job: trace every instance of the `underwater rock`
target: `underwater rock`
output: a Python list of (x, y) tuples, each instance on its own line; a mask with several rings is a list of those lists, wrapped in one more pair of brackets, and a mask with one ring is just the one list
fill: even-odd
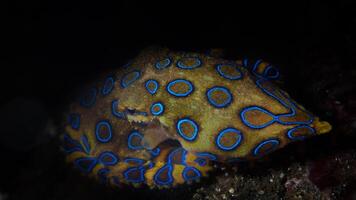
[(309, 180), (319, 188), (319, 190), (325, 193), (330, 196), (332, 192), (336, 189), (341, 190), (341, 193), (345, 191), (347, 187), (355, 187), (351, 185), (356, 181), (356, 151), (347, 151), (345, 152), (339, 153), (332, 155), (323, 157), (309, 163), (308, 169), (309, 171)]
[(101, 183), (113, 185), (131, 184), (135, 186), (144, 185), (151, 187), (170, 187), (185, 183), (192, 183), (207, 175), (215, 162), (228, 163), (244, 160), (256, 160), (294, 141), (301, 141), (308, 137), (326, 133), (331, 130), (330, 124), (320, 120), (294, 101), (286, 92), (278, 88), (273, 82), (279, 78), (279, 72), (274, 66), (260, 60), (226, 60), (202, 53), (173, 52), (166, 49), (150, 49), (143, 52), (124, 67), (100, 76), (86, 89), (78, 100), (71, 105), (66, 119), (63, 150), (68, 154), (67, 159), (84, 173), (96, 177)]

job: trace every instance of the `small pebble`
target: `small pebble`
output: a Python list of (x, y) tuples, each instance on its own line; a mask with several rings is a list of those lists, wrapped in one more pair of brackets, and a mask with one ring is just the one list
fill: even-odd
[(263, 192), (265, 191), (262, 190), (258, 191), (258, 193), (259, 195), (263, 195), (265, 193)]
[(285, 176), (283, 172), (279, 175), (280, 180), (281, 179), (285, 177), (283, 176)]
[(227, 199), (227, 198), (226, 194), (223, 194), (221, 195), (222, 199)]
[(230, 188), (229, 190), (229, 194), (230, 192), (231, 194), (235, 192), (233, 188)]

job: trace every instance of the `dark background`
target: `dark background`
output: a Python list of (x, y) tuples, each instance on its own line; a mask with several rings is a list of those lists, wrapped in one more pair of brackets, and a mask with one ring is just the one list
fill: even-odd
[[(57, 188), (56, 182), (60, 182), (61, 178), (50, 174), (70, 173), (66, 166), (53, 138), (41, 135), (39, 130), (45, 129), (49, 120), (56, 126), (74, 88), (93, 77), (100, 71), (121, 66), (143, 48), (152, 45), (160, 45), (179, 50), (204, 50), (214, 47), (226, 49), (227, 56), (234, 59), (243, 57), (262, 58), (281, 67), (284, 77), (285, 87), (294, 89), (290, 92), (300, 102), (316, 112), (323, 109), (317, 106), (320, 96), (308, 98), (314, 91), (310, 84), (315, 77), (325, 83), (322, 87), (345, 81), (354, 86), (355, 80), (346, 79), (328, 82), (339, 73), (352, 69), (356, 63), (356, 10), (352, 0), (329, 3), (325, 1), (287, 1), (281, 2), (259, 1), (204, 1), (192, 3), (192, 1), (169, 1), (161, 2), (128, 0), (122, 1), (75, 1), (13, 0), (2, 3), (1, 12), (5, 14), (1, 27), (3, 56), (0, 74), (0, 119), (1, 123), (0, 142), (1, 169), (0, 174), (0, 192), (12, 199), (49, 199)], [(34, 174), (43, 173), (38, 180)], [(41, 176), (49, 176), (49, 180)]]
[[(287, 65), (293, 68), (312, 64), (316, 59), (327, 62), (331, 55), (338, 62), (350, 63), (354, 60), (356, 29), (355, 6), (352, 5), (352, 0), (329, 3), (322, 1), (288, 1), (272, 3), (268, 1), (259, 2), (255, 1), (241, 3), (233, 1), (205, 1), (193, 3), (189, 1), (172, 1), (160, 2), (127, 0), (123, 1), (39, 1), (14, 0), (8, 2), (3, 9), (7, 16), (2, 27), (5, 54), (7, 62), (1, 74), (1, 86), (5, 86), (6, 94), (1, 96), (1, 102), (5, 102), (16, 96), (26, 95), (39, 97), (51, 105), (58, 104), (63, 92), (69, 90), (88, 75), (104, 68), (118, 67), (142, 48), (152, 45), (163, 45), (171, 48), (190, 49), (201, 49), (215, 47), (225, 48), (236, 57), (242, 56), (263, 58), (277, 65)], [(310, 58), (316, 53), (319, 58)]]

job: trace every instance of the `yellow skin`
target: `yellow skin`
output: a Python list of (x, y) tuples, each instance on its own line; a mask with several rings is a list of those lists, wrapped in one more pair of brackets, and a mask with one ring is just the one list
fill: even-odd
[[(151, 187), (169, 187), (188, 182), (193, 182), (206, 175), (211, 168), (211, 161), (224, 162), (259, 158), (293, 141), (330, 131), (331, 127), (327, 122), (323, 122), (306, 111), (299, 105), (289, 98), (289, 95), (270, 82), (278, 76), (273, 76), (270, 64), (258, 61), (249, 64), (245, 61), (228, 61), (213, 56), (196, 53), (172, 52), (167, 49), (145, 50), (125, 67), (100, 77), (79, 101), (71, 105), (69, 121), (65, 128), (64, 149), (68, 154), (68, 161), (75, 163), (76, 167), (106, 183), (113, 185), (130, 184), (137, 186), (145, 184)], [(152, 83), (146, 84), (148, 80), (155, 80), (158, 84), (157, 90)], [(156, 103), (161, 103), (163, 108), (152, 105)], [(185, 81), (171, 82), (178, 79)], [(105, 157), (102, 152), (109, 152)]]

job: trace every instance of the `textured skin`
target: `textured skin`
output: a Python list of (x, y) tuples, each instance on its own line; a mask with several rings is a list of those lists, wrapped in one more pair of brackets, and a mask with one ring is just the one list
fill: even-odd
[(226, 162), (259, 158), (291, 142), (330, 131), (331, 127), (327, 122), (322, 122), (289, 98), (288, 94), (274, 86), (272, 81), (278, 78), (279, 72), (267, 63), (259, 61), (228, 61), (209, 55), (194, 53), (172, 52), (167, 49), (152, 49), (144, 51), (127, 65), (109, 74), (102, 76), (86, 90), (79, 100), (71, 105), (64, 140), (64, 149), (68, 154), (67, 159), (85, 173), (95, 177), (101, 181), (112, 185), (129, 184), (136, 186), (146, 184), (151, 187), (168, 187), (197, 180), (202, 176), (206, 176), (211, 167), (211, 161)]

